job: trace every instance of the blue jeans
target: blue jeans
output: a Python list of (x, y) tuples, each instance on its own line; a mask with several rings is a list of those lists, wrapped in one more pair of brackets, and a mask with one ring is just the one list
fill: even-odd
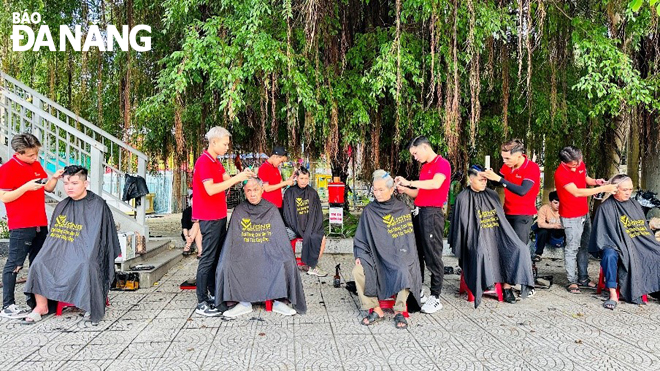
[[(589, 279), (588, 272), (588, 246), (591, 229), (591, 222), (589, 216), (571, 218), (561, 218), (566, 237), (566, 244), (564, 252), (565, 267), (569, 284), (583, 283)], [(576, 268), (578, 273), (576, 276)]]
[(2, 278), (3, 284), (3, 308), (16, 303), (14, 294), (17, 276), (19, 271), (24, 265), (27, 256), (31, 264), (40, 250), (46, 238), (48, 231), (46, 226), (40, 227), (23, 228), (10, 230), (9, 255), (3, 270)]
[(611, 248), (607, 248), (602, 251), (601, 267), (605, 278), (605, 284), (606, 288), (617, 288), (618, 284), (617, 282), (618, 262), (619, 257), (618, 252)]

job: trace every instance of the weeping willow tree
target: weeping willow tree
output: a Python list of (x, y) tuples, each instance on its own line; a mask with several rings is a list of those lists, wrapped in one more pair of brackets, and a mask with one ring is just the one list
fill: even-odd
[[(177, 193), (190, 175), (189, 158), (199, 155), (204, 147), (203, 135), (212, 125), (226, 126), (232, 133), (233, 152), (267, 151), (275, 144), (284, 144), (294, 156), (328, 159), (334, 175), (346, 179), (351, 161), (359, 162), (364, 176), (377, 167), (411, 177), (418, 171), (407, 150), (407, 142), (417, 134), (429, 137), (437, 151), (448, 157), (456, 171), (490, 154), (498, 167), (500, 142), (513, 138), (524, 138), (529, 152), (545, 169), (545, 188), (553, 188), (552, 172), (558, 163), (557, 151), (566, 144), (582, 147), (592, 175), (607, 177), (618, 171), (623, 160), (642, 186), (660, 190), (660, 150), (658, 146), (658, 67), (660, 63), (657, 11), (647, 2), (616, 0), (487, 0), (346, 0), (339, 2), (327, 0), (169, 0), (156, 4), (140, 0), (120, 2), (112, 0), (36, 4), (18, 0), (19, 8), (42, 13), (47, 24), (150, 24), (153, 31), (152, 52), (12, 52), (8, 37), (0, 39), (1, 68), (159, 159), (173, 159)], [(0, 26), (9, 33), (11, 16), (0, 8)]]

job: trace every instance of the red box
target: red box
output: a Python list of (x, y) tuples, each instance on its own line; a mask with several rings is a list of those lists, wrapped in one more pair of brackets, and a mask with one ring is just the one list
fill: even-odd
[(329, 198), (328, 202), (331, 204), (343, 204), (345, 201), (344, 195), (345, 191), (345, 184), (340, 182), (338, 183), (328, 183), (328, 190)]

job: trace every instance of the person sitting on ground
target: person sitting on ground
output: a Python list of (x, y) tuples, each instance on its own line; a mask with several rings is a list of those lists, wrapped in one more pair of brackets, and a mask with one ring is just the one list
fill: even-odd
[(352, 272), (363, 309), (371, 312), (361, 321), (362, 325), (370, 325), (383, 319), (384, 314), (379, 305), (379, 300), (387, 299), (396, 294), (396, 301), (393, 309), (395, 314), (394, 319), (396, 328), (405, 329), (408, 325), (403, 313), (406, 309), (407, 298), (411, 293), (417, 302), (421, 304), (420, 294), (422, 286), (420, 269), (412, 220), (411, 211), (404, 203), (393, 196), (395, 185), (394, 180), (385, 170), (376, 170), (373, 174), (373, 191), (375, 200), (366, 206), (360, 218), (354, 239), (355, 266)]
[(521, 284), (521, 298), (532, 295), (534, 283), (530, 252), (526, 245), (519, 238), (507, 220), (498, 196), (496, 192), (486, 188), (487, 180), (483, 173), (484, 169), (478, 165), (473, 165), (468, 171), (469, 187), (462, 191), (457, 197), (448, 239), (453, 252), (459, 259), (459, 264), (462, 269), (465, 282), (475, 298), (475, 309), (479, 305), (484, 291), (498, 283), (502, 284), (504, 300), (509, 303), (515, 303), (516, 299), (511, 285)]
[(535, 254), (532, 258), (534, 262), (540, 262), (546, 244), (551, 241), (563, 241), (565, 236), (558, 210), (560, 203), (556, 190), (549, 193), (549, 202), (541, 207), (538, 211), (537, 217), (536, 242)]
[(92, 323), (98, 323), (104, 316), (107, 296), (114, 277), (114, 261), (121, 251), (116, 228), (111, 210), (101, 197), (88, 190), (87, 169), (77, 165), (66, 166), (63, 173), (64, 189), (68, 197), (57, 204), (52, 216), (49, 233), (39, 254), (31, 265), (24, 291), (35, 295), (36, 307), (24, 320), (27, 325), (40, 321), (42, 316), (48, 313), (48, 299), (72, 304), (86, 311)]
[(199, 225), (199, 220), (195, 219), (192, 219), (192, 194), (189, 196), (190, 206), (183, 210), (181, 219), (182, 233), (182, 237), (185, 243), (183, 251), (183, 255), (187, 256), (193, 253), (191, 249), (193, 243), (195, 243), (197, 254), (197, 258), (200, 258), (202, 254), (202, 236)]
[(297, 184), (288, 188), (284, 195), (283, 206), (283, 218), (289, 234), (289, 239), (302, 238), (302, 245), (301, 260), (308, 267), (307, 274), (322, 277), (327, 276), (327, 273), (321, 270), (318, 266), (318, 262), (322, 255), (325, 248), (326, 241), (323, 229), (323, 216), (321, 202), (317, 192), (313, 188), (309, 186), (310, 174), (306, 168), (301, 166), (297, 172)]
[[(263, 182), (258, 178), (249, 178), (243, 187), (247, 200), (234, 209), (216, 272), (216, 306), (221, 310), (221, 305), (230, 302), (240, 302), (231, 309), (224, 311), (223, 316), (232, 318), (252, 312), (252, 302), (263, 302), (274, 299), (273, 311), (283, 315), (305, 314), (306, 310), (306, 303), (302, 283), (295, 258), (281, 217), (276, 207), (261, 197), (264, 191)], [(283, 300), (288, 300), (294, 308), (285, 304)]]
[(602, 256), (601, 265), (605, 279), (605, 285), (609, 291), (609, 299), (603, 303), (604, 308), (614, 310), (618, 304), (617, 286), (617, 279), (622, 298), (628, 302), (641, 304), (643, 295), (660, 291), (660, 243), (656, 241), (646, 221), (645, 216), (639, 203), (630, 197), (634, 188), (632, 180), (626, 174), (619, 174), (612, 178), (610, 183), (619, 187), (612, 197), (607, 198), (596, 211), (589, 246), (589, 252)]

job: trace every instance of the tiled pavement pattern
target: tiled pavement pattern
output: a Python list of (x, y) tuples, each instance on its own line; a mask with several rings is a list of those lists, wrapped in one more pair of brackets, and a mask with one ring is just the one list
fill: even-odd
[[(195, 275), (196, 259), (188, 258), (168, 273), (155, 287), (134, 292), (110, 292), (111, 305), (103, 321), (96, 328), (83, 321), (81, 312), (69, 311), (60, 317), (50, 316), (32, 327), (4, 319), (0, 321), (0, 370), (353, 370), (660, 370), (660, 304), (652, 298), (646, 307), (621, 303), (614, 312), (601, 308), (602, 300), (591, 292), (575, 295), (567, 293), (563, 286), (562, 261), (543, 261), (540, 265), (541, 274), (554, 274), (558, 283), (550, 289), (537, 292), (535, 297), (513, 305), (486, 298), (478, 310), (457, 294), (459, 276), (447, 275), (442, 300), (444, 309), (433, 315), (411, 314), (409, 330), (395, 330), (391, 317), (370, 327), (361, 326), (358, 299), (343, 288), (332, 288), (332, 275), (322, 279), (303, 275), (309, 311), (307, 315), (286, 317), (267, 312), (260, 306), (251, 314), (235, 320), (201, 317), (194, 314), (195, 296), (193, 291), (181, 291), (177, 285)], [(324, 256), (321, 264), (329, 273), (337, 262), (342, 263), (344, 279), (348, 279), (354, 262), (350, 255)], [(589, 272), (597, 278), (598, 264), (592, 260)], [(445, 257), (446, 266), (456, 266), (456, 259)]]

